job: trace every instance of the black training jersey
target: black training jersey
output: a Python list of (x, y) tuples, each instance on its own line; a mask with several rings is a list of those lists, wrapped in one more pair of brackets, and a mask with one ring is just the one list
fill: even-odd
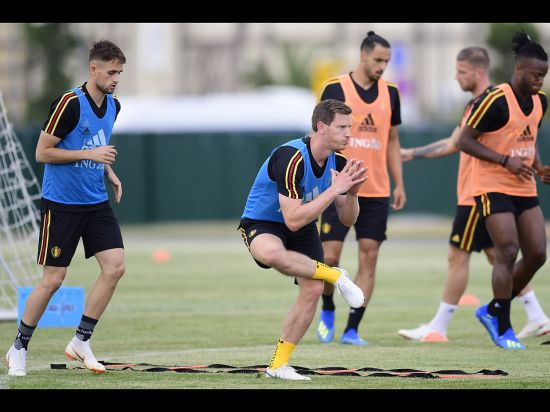
[[(391, 126), (396, 126), (401, 124), (400, 105), (400, 100), (398, 88), (395, 84), (387, 82), (391, 105), (392, 114), (391, 121)], [(329, 81), (325, 86), (320, 95), (320, 102), (329, 99), (333, 99), (345, 102), (344, 91), (339, 81), (336, 79), (333, 81)], [(374, 82), (372, 86), (366, 90), (356, 83), (350, 72), (350, 76), (357, 91), (362, 100), (369, 104), (375, 101), (378, 96), (378, 82)]]
[[(476, 102), (467, 123), (469, 126), (482, 133), (492, 132), (498, 130), (507, 124), (509, 117), (509, 108), (504, 93), (495, 87), (493, 87), (485, 92)], [(528, 98), (522, 101), (514, 90), (514, 95), (523, 113), (527, 116), (533, 111), (533, 100), (532, 96), (528, 96)], [(544, 114), (547, 108), (547, 98), (544, 92), (540, 91), (533, 98), (540, 98), (542, 109)], [(542, 122), (542, 116), (539, 123), (539, 129)]]
[[(41, 130), (58, 138), (63, 139), (77, 126), (80, 116), (80, 107), (76, 93), (69, 91), (58, 97), (52, 104), (48, 117)], [(107, 110), (107, 99), (104, 97), (101, 107), (97, 107), (86, 87), (86, 82), (80, 88), (83, 92), (88, 100), (93, 111), (98, 118), (103, 118)], [(117, 117), (121, 107), (117, 98), (113, 95), (116, 108), (116, 115)]]
[[(471, 114), (472, 110), (474, 110), (477, 104), (484, 98), (485, 94), (494, 89), (495, 85), (490, 85), (482, 94), (469, 100), (465, 107), (463, 111), (463, 118), (461, 122), (461, 125), (464, 120), (464, 116), (468, 115)], [(469, 114), (468, 113), (469, 110)]]
[[(285, 196), (296, 199), (301, 199), (301, 195), (299, 190), (293, 190), (288, 188), (297, 187), (304, 175), (304, 162), (300, 162), (292, 176), (288, 176), (290, 168), (290, 164), (294, 157), (299, 150), (290, 146), (282, 146), (275, 151), (270, 157), (268, 165), (268, 175), (270, 179), (276, 182), (277, 186), (277, 192)], [(325, 170), (326, 164), (322, 167), (318, 165), (312, 155), (310, 145), (311, 137), (307, 136), (302, 139), (306, 145), (313, 170), (314, 175), (318, 177), (322, 176)], [(347, 162), (345, 156), (339, 152), (336, 152), (336, 167), (337, 171), (341, 171)]]

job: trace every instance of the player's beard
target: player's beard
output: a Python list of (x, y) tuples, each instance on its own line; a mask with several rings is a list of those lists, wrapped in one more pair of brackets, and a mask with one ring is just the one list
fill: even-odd
[(473, 84), (471, 83), (464, 83), (464, 84), (459, 82), (460, 87), (462, 91), (467, 92), (472, 92), (475, 88)]
[(365, 71), (365, 74), (367, 77), (371, 82), (375, 82), (379, 80), (382, 76), (383, 72), (379, 74), (367, 68)]
[(112, 90), (107, 88), (102, 85), (96, 84), (96, 86), (102, 93), (107, 94), (113, 94), (114, 90), (114, 89)]

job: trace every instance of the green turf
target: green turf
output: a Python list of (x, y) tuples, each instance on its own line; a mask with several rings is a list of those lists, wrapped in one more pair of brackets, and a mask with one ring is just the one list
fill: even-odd
[[(431, 319), (438, 305), (445, 277), (447, 244), (445, 237), (414, 240), (410, 235), (392, 238), (382, 246), (379, 260), (376, 290), (360, 327), (361, 335), (371, 342), (366, 348), (317, 343), (313, 324), (294, 353), (290, 364), (309, 367), (339, 366), (351, 368), (372, 367), (385, 369), (408, 368), (425, 370), (454, 369), (476, 372), (482, 369), (501, 369), (509, 373), (507, 377), (444, 379), (314, 376), (310, 382), (290, 382), (268, 379), (261, 375), (160, 373), (111, 371), (96, 376), (85, 370), (50, 370), (50, 363), (67, 363), (62, 351), (74, 332), (73, 328), (37, 329), (29, 346), (28, 375), (23, 378), (8, 378), (4, 364), (0, 370), (0, 388), (355, 388), (550, 388), (550, 345), (540, 345), (550, 337), (526, 339), (527, 350), (514, 352), (497, 349), (474, 317), (474, 307), (460, 307), (452, 320), (448, 333), (451, 342), (424, 344), (404, 340), (395, 332), (401, 328), (412, 328)], [(240, 235), (232, 225), (223, 225), (220, 233), (210, 228), (203, 232), (200, 225), (180, 229), (130, 228), (126, 231), (127, 270), (109, 307), (97, 326), (91, 343), (99, 360), (172, 365), (200, 365), (219, 363), (241, 366), (268, 363), (281, 330), (282, 318), (298, 292), (292, 281), (272, 270), (263, 270), (257, 267), (240, 241)], [(475, 254), (472, 259), (471, 281), (468, 291), (486, 302), (491, 298), (490, 268), (483, 256)], [(94, 258), (84, 261), (80, 246), (65, 285), (89, 288), (98, 273)], [(535, 279), (534, 286), (543, 307), (549, 314), (550, 280), (545, 266)], [(342, 264), (352, 275), (356, 268), (356, 246), (352, 235), (346, 245)], [(16, 322), (0, 323), (1, 351), (9, 349), (16, 332)], [(347, 318), (347, 307), (340, 296), (336, 296), (337, 316), (336, 338), (340, 336)], [(524, 325), (526, 318), (520, 303), (515, 301), (512, 308), (512, 322), (517, 332)], [(155, 249), (166, 249), (173, 257), (168, 263), (154, 263), (150, 257)]]

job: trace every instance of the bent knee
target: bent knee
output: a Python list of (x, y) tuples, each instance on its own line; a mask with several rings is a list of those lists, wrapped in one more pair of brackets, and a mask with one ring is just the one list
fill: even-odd
[(45, 279), (42, 280), (41, 285), (44, 289), (46, 289), (49, 294), (52, 295), (61, 287), (64, 278), (60, 278), (56, 277), (55, 278), (51, 278)]
[(453, 246), (451, 246), (447, 257), (448, 263), (451, 265), (462, 265), (468, 263), (470, 256), (469, 252), (466, 251)]
[(329, 266), (334, 267), (338, 266), (339, 264), (339, 255), (335, 254), (327, 253), (325, 251), (324, 258), (324, 263)]
[(124, 274), (126, 269), (124, 263), (119, 263), (121, 264), (112, 265), (107, 267), (104, 271), (104, 275), (110, 278), (118, 281)]
[(280, 267), (285, 266), (285, 254), (283, 250), (279, 249), (270, 249), (263, 252), (259, 257), (261, 262), (271, 267), (277, 268)]
[(527, 259), (529, 264), (538, 268), (542, 266), (543, 266), (547, 259), (547, 255), (545, 250), (540, 250), (533, 253), (532, 253), (527, 257), (525, 258)]
[(379, 251), (376, 249), (371, 249), (367, 250), (361, 250), (359, 254), (359, 256), (360, 260), (366, 264), (370, 263), (371, 264), (375, 263), (378, 259)]
[(44, 267), (44, 273), (39, 285), (46, 290), (52, 295), (61, 287), (66, 275), (66, 268), (51, 267)]
[(498, 259), (502, 261), (509, 264), (514, 264), (517, 258), (519, 251), (519, 245), (516, 243), (510, 243), (505, 245), (500, 248), (497, 255), (500, 259)]

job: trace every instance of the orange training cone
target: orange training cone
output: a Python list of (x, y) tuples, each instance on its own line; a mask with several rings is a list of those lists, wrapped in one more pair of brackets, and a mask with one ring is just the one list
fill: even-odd
[(448, 338), (440, 333), (436, 331), (432, 331), (425, 336), (421, 339), (421, 342), (448, 342)]
[(167, 262), (171, 260), (171, 257), (168, 251), (161, 249), (154, 251), (153, 255), (152, 253), (152, 258), (154, 262), (161, 263)]
[(480, 301), (475, 295), (471, 294), (464, 294), (460, 299), (458, 303), (459, 306), (463, 306), (467, 305), (472, 306), (478, 306), (480, 303)]

